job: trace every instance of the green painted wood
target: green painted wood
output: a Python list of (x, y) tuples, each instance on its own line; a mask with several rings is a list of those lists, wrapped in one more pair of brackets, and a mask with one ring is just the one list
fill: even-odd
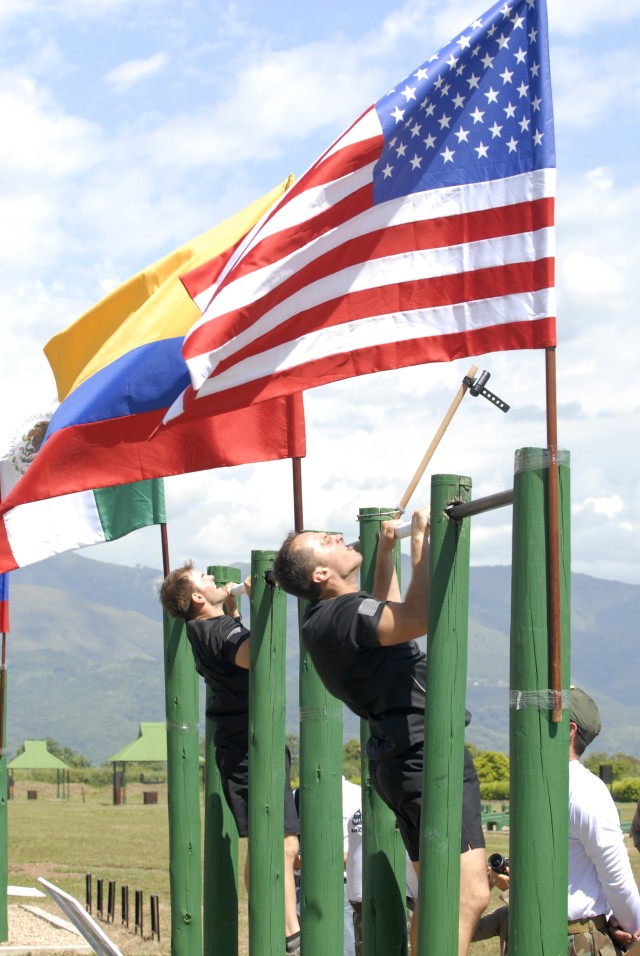
[(275, 551), (253, 551), (251, 563), (251, 645), (249, 743), (249, 848), (250, 870), (249, 905), (249, 949), (252, 956), (271, 956), (285, 951), (284, 899), (284, 786), (286, 609), (286, 593), (265, 583), (264, 574), (272, 567)]
[[(236, 956), (238, 949), (238, 836), (236, 824), (223, 792), (220, 774), (216, 763), (213, 739), (213, 723), (206, 719), (205, 732), (205, 794), (204, 817), (203, 910), (204, 956)], [(223, 585), (230, 582), (239, 583), (242, 575), (239, 568), (214, 565), (207, 568), (207, 572), (214, 575), (217, 584)]]
[(167, 753), (171, 919), (171, 956), (191, 956), (202, 951), (202, 921), (201, 836), (199, 788), (199, 732), (198, 681), (190, 645), (187, 638), (184, 622), (175, 620), (164, 611), (165, 700), (167, 723)]
[[(510, 712), (511, 801), (510, 806), (510, 858), (518, 863), (511, 870), (509, 952), (514, 956), (528, 956), (535, 952), (551, 956), (565, 956), (567, 945), (568, 851), (568, 787), (569, 715), (563, 707), (563, 723), (552, 723), (549, 696), (549, 613), (547, 503), (547, 450), (526, 448), (516, 451), (513, 514), (512, 609), (510, 664), (511, 707)], [(559, 453), (560, 576), (563, 688), (568, 694), (570, 649), (570, 512), (568, 452)]]
[[(300, 708), (300, 813), (302, 862), (300, 895), (301, 929), (305, 956), (344, 956), (344, 882), (342, 816), (342, 766), (343, 704), (326, 690), (309, 656), (301, 644), (299, 686)], [(304, 614), (304, 601), (299, 603), (299, 615)]]
[[(406, 926), (406, 851), (396, 826), (395, 817), (373, 788), (371, 782), (365, 748), (369, 735), (368, 722), (361, 721), (362, 763), (363, 855), (363, 951), (370, 956), (406, 956), (408, 948)], [(363, 559), (361, 570), (361, 587), (370, 592), (373, 588), (378, 533), (381, 521), (393, 516), (394, 509), (364, 508), (359, 510), (360, 542)], [(399, 571), (400, 547), (396, 547), (396, 566)]]
[(421, 824), (418, 949), (416, 956), (458, 956), (458, 916), (460, 896), (460, 857), (468, 635), (468, 600), (470, 545), (469, 519), (453, 521), (444, 514), (445, 506), (453, 501), (469, 501), (471, 494), (471, 480), (467, 477), (451, 475), (434, 475), (431, 484), (431, 561), (428, 634), (422, 817)]

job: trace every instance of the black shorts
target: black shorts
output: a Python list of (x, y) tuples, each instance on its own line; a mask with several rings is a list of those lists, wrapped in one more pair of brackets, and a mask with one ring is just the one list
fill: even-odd
[[(230, 741), (216, 748), (216, 762), (221, 775), (221, 784), (228, 804), (236, 823), (239, 837), (248, 837), (248, 787), (249, 783), (248, 762), (248, 751), (246, 742), (240, 743)], [(288, 747), (285, 747), (284, 825), (284, 833), (298, 834), (299, 830), (299, 822), (291, 789), (290, 780), (291, 755)]]
[[(419, 859), (420, 817), (422, 799), (423, 743), (421, 742), (401, 753), (383, 761), (369, 763), (371, 779), (377, 792), (396, 815), (397, 823), (410, 858), (414, 862)], [(465, 747), (464, 756), (461, 852), (486, 846), (482, 827), (479, 782), (471, 756)]]

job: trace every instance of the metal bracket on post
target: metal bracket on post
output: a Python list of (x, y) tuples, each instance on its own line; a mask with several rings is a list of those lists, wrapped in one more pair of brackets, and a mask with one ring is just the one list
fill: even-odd
[(465, 375), (462, 383), (467, 386), (470, 394), (474, 397), (481, 395), (502, 411), (506, 413), (511, 407), (484, 386), (490, 377), (489, 371), (482, 371), (475, 379)]

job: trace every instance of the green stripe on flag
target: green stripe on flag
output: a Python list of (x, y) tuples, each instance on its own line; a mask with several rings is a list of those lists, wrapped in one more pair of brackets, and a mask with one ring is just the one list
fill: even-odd
[(123, 485), (98, 489), (94, 491), (96, 505), (106, 541), (115, 540), (135, 530), (154, 524), (166, 523), (163, 479), (154, 479)]

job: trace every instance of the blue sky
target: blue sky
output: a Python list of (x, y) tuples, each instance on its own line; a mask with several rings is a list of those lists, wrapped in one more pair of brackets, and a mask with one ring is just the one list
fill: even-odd
[[(41, 348), (51, 336), (139, 269), (235, 212), (293, 173), (298, 177), (328, 144), (366, 108), (484, 10), (469, 0), (308, 4), (137, 0), (5, 0), (0, 8), (0, 300), (4, 335), (0, 356), (1, 442), (5, 445), (25, 418), (52, 406), (56, 390)], [(640, 86), (636, 45), (640, 5), (548, 0), (558, 173), (557, 244), (559, 441), (571, 454), (573, 568), (589, 574), (640, 583), (640, 507), (635, 445), (638, 428), (636, 290), (639, 256), (640, 173), (638, 169)], [(341, 528), (355, 538), (357, 508), (398, 502), (471, 361), (463, 360), (338, 383), (306, 393), (308, 455), (303, 467), (306, 524)], [(189, 556), (201, 564), (248, 560), (251, 549), (276, 547), (292, 523), (290, 465), (286, 461), (168, 480), (169, 541), (174, 564)], [(513, 406), (506, 417), (481, 399), (466, 399), (434, 458), (432, 471), (473, 476), (475, 497), (512, 487), (514, 450), (545, 445), (543, 354), (524, 352), (482, 356), (472, 361), (493, 374), (488, 386)], [(509, 563), (511, 516), (506, 510), (474, 521), (471, 556), (475, 563)], [(160, 566), (157, 532), (153, 529), (84, 552), (100, 559)], [(426, 503), (426, 479), (411, 504)]]

